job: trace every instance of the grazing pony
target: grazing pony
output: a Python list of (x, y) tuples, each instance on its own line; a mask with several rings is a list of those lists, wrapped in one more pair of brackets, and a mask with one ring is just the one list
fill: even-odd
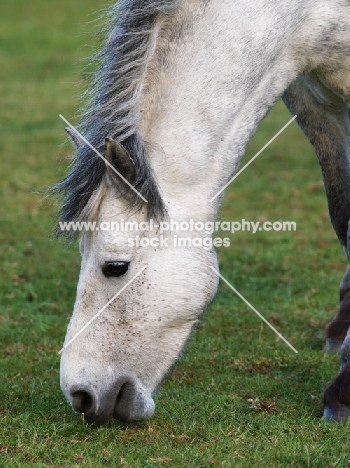
[[(199, 317), (216, 292), (218, 280), (215, 248), (206, 247), (209, 236), (196, 228), (186, 234), (192, 239), (203, 237), (203, 246), (176, 245), (176, 230), (164, 232), (159, 244), (151, 242), (159, 235), (159, 224), (170, 221), (203, 223), (214, 222), (222, 194), (215, 196), (236, 172), (247, 145), (261, 121), (281, 96), (315, 149), (321, 166), (333, 227), (350, 260), (350, 244), (347, 235), (350, 212), (350, 136), (349, 113), (350, 91), (350, 2), (346, 0), (121, 0), (109, 10), (109, 29), (105, 45), (98, 57), (99, 66), (88, 92), (89, 98), (78, 132), (68, 131), (77, 148), (75, 161), (68, 175), (55, 189), (63, 198), (60, 222), (88, 221), (97, 223), (130, 222), (137, 226), (155, 221), (153, 227), (140, 233), (145, 248), (124, 230), (102, 229), (84, 232), (80, 238), (82, 261), (74, 311), (68, 329), (61, 361), (61, 388), (76, 412), (84, 413), (87, 421), (101, 424), (113, 417), (123, 421), (137, 421), (150, 417), (154, 411), (153, 392), (176, 360)], [(341, 419), (350, 414), (350, 360), (350, 338), (349, 334), (341, 350), (342, 366), (340, 375), (325, 393), (326, 418)], [(339, 350), (350, 325), (350, 271), (349, 267), (340, 287), (340, 310), (327, 328), (326, 350)]]

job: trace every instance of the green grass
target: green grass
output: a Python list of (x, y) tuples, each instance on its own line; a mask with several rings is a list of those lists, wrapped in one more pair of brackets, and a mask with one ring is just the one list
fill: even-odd
[[(284, 466), (341, 467), (350, 465), (349, 425), (325, 424), (322, 420), (321, 396), (326, 383), (337, 374), (339, 356), (324, 356), (322, 352), (324, 328), (337, 308), (339, 282), (345, 269), (345, 258), (330, 224), (320, 172), (313, 150), (294, 122), (233, 184), (226, 195), (220, 214), (222, 220), (294, 220), (298, 224), (296, 233), (237, 233), (231, 236), (231, 247), (219, 251), (221, 272), (258, 310), (274, 324), (299, 351), (297, 356), (223, 284), (188, 345), (187, 350), (156, 395), (157, 411), (149, 422), (126, 425), (114, 422), (109, 427), (89, 427), (68, 406), (59, 388), (59, 361), (58, 356), (72, 308), (79, 269), (79, 255), (76, 246), (67, 247), (52, 237), (54, 209), (43, 198), (42, 192), (51, 184), (61, 179), (67, 168), (71, 148), (62, 144), (65, 138), (59, 112), (70, 118), (77, 112), (77, 96), (85, 81), (80, 60), (90, 54), (87, 31), (97, 27), (86, 24), (105, 3), (91, 0), (32, 2), (4, 0), (0, 7), (0, 84), (1, 96), (0, 133), (0, 169), (1, 179), (0, 234), (1, 342), (0, 467), (38, 466), (121, 467), (217, 467)], [(254, 155), (291, 117), (280, 102), (262, 125), (247, 151), (245, 161)], [(249, 400), (258, 398), (261, 403), (255, 410)]]

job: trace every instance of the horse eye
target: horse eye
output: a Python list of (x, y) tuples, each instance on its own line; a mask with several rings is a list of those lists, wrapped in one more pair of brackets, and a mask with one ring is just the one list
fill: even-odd
[(116, 262), (105, 262), (103, 266), (102, 267), (102, 273), (103, 273), (105, 277), (118, 277), (122, 276), (128, 271), (129, 265), (130, 262), (122, 262), (118, 261)]

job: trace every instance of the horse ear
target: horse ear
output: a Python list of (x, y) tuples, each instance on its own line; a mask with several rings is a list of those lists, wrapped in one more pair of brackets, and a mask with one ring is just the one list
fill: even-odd
[(116, 179), (121, 180), (117, 173), (112, 169), (112, 167), (122, 175), (128, 182), (132, 183), (135, 178), (135, 166), (129, 154), (121, 144), (109, 138), (105, 138), (106, 150), (106, 160), (109, 164), (106, 163), (106, 167), (108, 172), (112, 179)]
[(82, 138), (81, 138), (79, 134), (69, 127), (66, 127), (65, 130), (67, 133), (71, 141), (75, 146), (77, 149), (82, 146), (82, 145), (84, 142)]

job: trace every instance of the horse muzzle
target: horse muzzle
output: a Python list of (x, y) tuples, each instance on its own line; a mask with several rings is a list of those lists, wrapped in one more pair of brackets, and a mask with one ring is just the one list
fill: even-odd
[(103, 424), (109, 421), (113, 418), (125, 422), (132, 422), (141, 421), (149, 418), (153, 415), (155, 408), (154, 402), (150, 393), (146, 391), (140, 383), (136, 379), (124, 377), (121, 377), (105, 391), (97, 389), (95, 385), (84, 383), (68, 385), (61, 381), (62, 389), (67, 399), (75, 411), (83, 415), (85, 420), (89, 423), (99, 425)]

